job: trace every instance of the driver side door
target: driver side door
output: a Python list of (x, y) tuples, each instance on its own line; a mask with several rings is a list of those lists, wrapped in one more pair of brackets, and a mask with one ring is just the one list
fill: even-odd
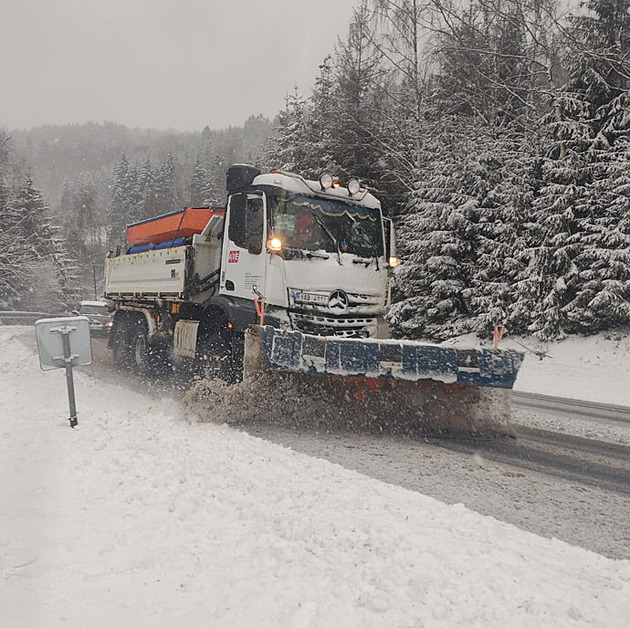
[(221, 282), (220, 290), (223, 294), (252, 301), (265, 292), (267, 216), (265, 195), (261, 193), (234, 193), (229, 197), (227, 217), (228, 222), (223, 243)]

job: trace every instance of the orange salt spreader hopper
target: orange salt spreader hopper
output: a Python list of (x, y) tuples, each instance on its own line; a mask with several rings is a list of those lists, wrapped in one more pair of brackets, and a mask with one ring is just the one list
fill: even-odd
[(201, 233), (213, 215), (224, 215), (224, 209), (202, 208), (184, 208), (184, 209), (172, 212), (131, 224), (127, 226), (127, 246), (136, 246), (148, 244), (156, 244), (180, 238), (189, 238), (196, 234)]

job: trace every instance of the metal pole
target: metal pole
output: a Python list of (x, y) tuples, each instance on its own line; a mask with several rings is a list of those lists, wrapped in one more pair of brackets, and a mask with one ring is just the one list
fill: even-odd
[(70, 330), (62, 330), (61, 331), (65, 364), (65, 370), (67, 385), (70, 414), (69, 419), (70, 425), (73, 429), (78, 423), (74, 388), (72, 362), (69, 336)]
[(97, 295), (96, 274), (95, 263), (93, 262), (92, 261), (93, 271), (93, 278), (94, 292), (94, 296), (95, 300), (98, 298)]

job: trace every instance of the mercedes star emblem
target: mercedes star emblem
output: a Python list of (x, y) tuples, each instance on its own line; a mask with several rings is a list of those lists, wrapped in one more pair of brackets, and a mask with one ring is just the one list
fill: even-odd
[(329, 297), (328, 306), (330, 310), (337, 310), (343, 312), (347, 310), (349, 304), (349, 300), (347, 295), (344, 291), (340, 290), (334, 290)]

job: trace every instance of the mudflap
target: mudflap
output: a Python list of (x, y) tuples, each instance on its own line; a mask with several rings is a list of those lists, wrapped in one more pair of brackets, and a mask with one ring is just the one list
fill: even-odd
[(489, 349), (454, 349), (408, 341), (343, 339), (308, 335), (297, 332), (284, 332), (271, 327), (250, 327), (245, 334), (243, 388), (239, 393), (239, 410), (244, 421), (271, 420), (288, 426), (330, 430), (356, 430), (394, 434), (481, 436), (492, 437), (511, 434), (511, 390), (523, 358), (520, 352)]

